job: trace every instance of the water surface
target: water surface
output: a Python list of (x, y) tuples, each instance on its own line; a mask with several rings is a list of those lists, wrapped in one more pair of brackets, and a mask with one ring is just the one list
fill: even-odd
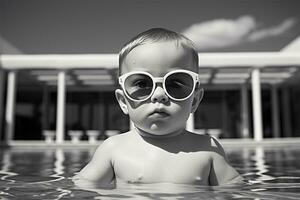
[(121, 199), (251, 199), (255, 200), (272, 199), (300, 199), (300, 147), (261, 147), (233, 148), (226, 148), (227, 155), (231, 163), (245, 179), (245, 184), (241, 185), (221, 186), (212, 187), (204, 186), (165, 184), (130, 184), (122, 185), (115, 189), (111, 190), (107, 190), (96, 188), (81, 189), (75, 186), (71, 179), (89, 160), (94, 152), (94, 148), (89, 149), (85, 148), (50, 148), (46, 149), (38, 148), (20, 148), (0, 149), (0, 200), (11, 199)]

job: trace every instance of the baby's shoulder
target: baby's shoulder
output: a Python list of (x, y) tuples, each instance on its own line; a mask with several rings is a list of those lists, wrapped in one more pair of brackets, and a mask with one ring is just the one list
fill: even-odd
[(103, 142), (99, 145), (98, 150), (107, 150), (105, 149), (109, 150), (113, 150), (117, 147), (121, 145), (120, 144), (124, 143), (124, 141), (129, 140), (125, 138), (128, 138), (128, 133), (123, 133), (121, 134), (120, 134), (108, 137), (107, 139), (103, 140)]
[(99, 145), (95, 151), (93, 158), (94, 157), (97, 161), (97, 158), (110, 158), (124, 145), (124, 141), (128, 140), (129, 139), (125, 139), (129, 136), (125, 133), (123, 134), (115, 135), (107, 138)]
[(130, 141), (132, 136), (131, 135), (129, 130), (128, 132), (122, 133), (117, 135), (111, 136), (103, 141), (103, 142), (100, 146), (102, 145), (116, 148), (117, 147), (121, 146), (127, 143), (127, 141)]
[(105, 143), (112, 145), (119, 145), (119, 143), (123, 143), (125, 141), (129, 139), (130, 135), (130, 133), (129, 135), (130, 131), (127, 132), (115, 135), (109, 137), (103, 141), (103, 144), (107, 144)]

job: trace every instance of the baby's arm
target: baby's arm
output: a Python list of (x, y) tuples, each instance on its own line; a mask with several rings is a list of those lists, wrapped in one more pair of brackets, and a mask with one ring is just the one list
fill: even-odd
[(78, 186), (83, 187), (113, 187), (114, 183), (114, 173), (111, 160), (111, 156), (113, 151), (114, 146), (114, 142), (109, 138), (108, 138), (98, 147), (92, 159), (73, 179), (74, 183)]
[(224, 150), (220, 144), (216, 139), (212, 138), (212, 142), (216, 148), (215, 154), (214, 152), (212, 156), (212, 161), (209, 181), (211, 186), (212, 185), (221, 185), (235, 183), (240, 183), (244, 180), (243, 179), (235, 169), (229, 164), (225, 154)]

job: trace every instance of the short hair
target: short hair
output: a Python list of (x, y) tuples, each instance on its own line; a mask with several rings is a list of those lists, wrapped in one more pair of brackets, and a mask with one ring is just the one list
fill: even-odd
[(162, 28), (154, 28), (147, 30), (139, 34), (126, 43), (123, 47), (119, 53), (119, 75), (123, 74), (122, 73), (122, 65), (126, 57), (130, 52), (132, 50), (136, 47), (147, 43), (150, 42), (171, 41), (175, 41), (178, 46), (181, 45), (181, 46), (186, 48), (191, 51), (192, 55), (192, 57), (197, 67), (196, 71), (198, 72), (198, 64), (199, 60), (197, 51), (195, 49), (193, 42), (189, 39), (181, 34), (178, 33), (173, 31)]

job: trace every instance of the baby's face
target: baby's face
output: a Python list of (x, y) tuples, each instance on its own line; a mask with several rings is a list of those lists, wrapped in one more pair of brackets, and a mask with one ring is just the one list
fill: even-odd
[[(164, 135), (171, 134), (181, 129), (185, 128), (185, 125), (191, 111), (194, 95), (183, 101), (176, 101), (169, 98), (163, 88), (161, 83), (158, 83), (152, 96), (144, 101), (137, 102), (126, 98), (126, 104), (130, 118), (134, 123), (136, 127), (150, 134), (157, 135)], [(126, 56), (122, 66), (123, 74), (136, 71), (143, 71), (148, 72), (155, 77), (162, 77), (169, 72), (178, 69), (184, 69), (194, 71), (195, 69), (195, 64), (192, 58), (192, 54), (187, 50), (175, 44), (174, 42), (157, 42), (155, 43), (142, 45), (135, 48)]]

